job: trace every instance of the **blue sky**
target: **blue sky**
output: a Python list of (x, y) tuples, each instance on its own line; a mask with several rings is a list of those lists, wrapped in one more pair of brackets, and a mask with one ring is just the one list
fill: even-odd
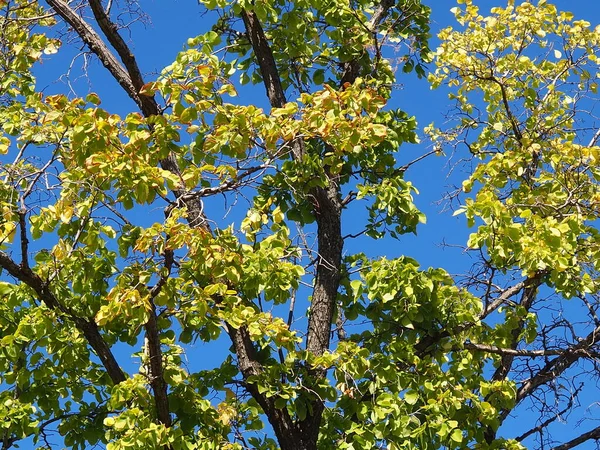
[[(407, 177), (419, 189), (420, 194), (416, 199), (417, 205), (427, 214), (427, 224), (420, 226), (417, 237), (405, 236), (399, 241), (369, 241), (369, 249), (359, 248), (372, 254), (393, 257), (407, 255), (415, 258), (424, 266), (442, 267), (454, 274), (464, 273), (474, 262), (460, 248), (443, 246), (444, 242), (451, 245), (464, 245), (470, 232), (465, 225), (465, 220), (462, 216), (452, 217), (452, 211), (444, 211), (443, 204), (437, 203), (445, 193), (461, 183), (465, 175), (465, 168), (457, 164), (460, 156), (447, 153), (446, 157), (432, 156), (409, 171)], [(214, 20), (214, 15), (204, 12), (195, 1), (173, 0), (150, 0), (141, 2), (152, 22), (144, 26), (139, 22), (131, 27), (131, 41), (139, 63), (148, 80), (173, 60), (189, 38), (207, 31)], [(444, 115), (450, 107), (445, 90), (430, 91), (426, 80), (419, 80), (413, 75), (400, 75), (398, 81), (402, 86), (395, 94), (390, 106), (400, 108), (417, 117), (420, 128), (433, 122), (439, 125), (446, 120)], [(92, 62), (89, 68), (89, 79), (77, 77), (78, 70), (74, 69), (71, 81), (78, 95), (85, 95), (88, 89), (99, 93), (103, 101), (102, 106), (111, 111), (124, 114), (135, 109), (133, 102), (121, 91), (116, 83), (97, 62)], [(46, 61), (37, 72), (39, 87), (45, 87), (45, 93), (64, 92), (66, 79), (58, 80), (67, 62), (74, 56), (73, 49), (64, 47), (56, 58)], [(600, 23), (600, 1), (591, 0), (554, 1), (558, 8), (573, 11), (576, 17), (583, 18), (595, 25)], [(448, 11), (455, 5), (454, 1), (430, 0), (425, 2), (432, 7), (432, 35), (441, 28), (454, 24), (453, 15)], [(240, 103), (265, 102), (264, 89), (261, 85), (241, 90)], [(400, 161), (410, 161), (428, 150), (427, 142), (417, 145), (403, 146), (399, 154)], [(507, 426), (529, 428), (528, 416), (525, 412), (515, 420), (509, 421)], [(501, 5), (501, 1), (485, 0), (475, 2), (484, 14), (493, 6)], [(556, 429), (565, 440), (579, 432), (570, 425)], [(347, 247), (348, 251), (357, 250), (350, 242)], [(432, 48), (436, 47), (436, 39), (432, 38)], [(123, 355), (122, 364), (130, 357)]]

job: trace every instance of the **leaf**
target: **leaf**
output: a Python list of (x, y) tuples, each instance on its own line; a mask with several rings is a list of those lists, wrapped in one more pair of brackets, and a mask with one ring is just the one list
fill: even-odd
[(92, 103), (94, 105), (100, 105), (101, 102), (99, 97), (98, 95), (94, 93), (91, 93), (86, 96), (86, 102)]
[(317, 85), (322, 85), (324, 82), (325, 77), (325, 73), (323, 69), (317, 69), (313, 74), (313, 82)]
[(450, 435), (450, 439), (455, 442), (458, 443), (462, 443), (463, 441), (463, 434), (460, 429), (456, 428), (457, 429), (454, 429)]
[(416, 404), (419, 399), (419, 395), (418, 392), (414, 391), (409, 391), (404, 394), (404, 399), (407, 404), (412, 405)]

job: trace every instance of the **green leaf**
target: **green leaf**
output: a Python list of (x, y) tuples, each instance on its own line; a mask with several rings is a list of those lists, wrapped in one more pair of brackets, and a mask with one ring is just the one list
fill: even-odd
[(412, 405), (416, 404), (419, 399), (419, 395), (418, 392), (414, 391), (409, 391), (404, 394), (404, 400), (407, 404)]

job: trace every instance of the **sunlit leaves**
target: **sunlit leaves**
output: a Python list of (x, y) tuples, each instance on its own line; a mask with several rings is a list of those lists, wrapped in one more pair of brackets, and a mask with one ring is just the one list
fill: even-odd
[[(506, 345), (516, 324), (525, 323), (520, 336), (528, 343), (536, 338), (535, 316), (522, 311), (506, 313), (506, 326), (491, 330), (481, 326), (482, 302), (440, 269), (422, 269), (409, 257), (372, 259), (350, 253), (344, 267), (331, 266), (313, 243), (335, 238), (313, 225), (329, 213), (317, 194), (333, 191), (342, 217), (373, 238), (414, 233), (425, 218), (413, 202), (418, 192), (396, 160), (401, 145), (418, 142), (416, 118), (390, 106), (397, 63), (388, 58), (388, 43), (400, 44), (402, 70), (422, 76), (431, 56), (427, 45), (429, 9), (416, 0), (397, 1), (380, 17), (380, 3), (300, 0), (292, 3), (210, 0), (200, 2), (208, 9), (220, 9), (215, 29), (191, 39), (172, 63), (130, 96), (159, 104), (153, 115), (110, 110), (101, 93), (43, 95), (35, 92), (31, 66), (58, 51), (53, 22), (37, 4), (14, 2), (0, 21), (10, 48), (2, 54), (1, 89), (10, 98), (0, 110), (0, 153), (15, 152), (16, 160), (2, 165), (0, 241), (22, 277), (0, 283), (1, 373), (9, 435), (36, 435), (35, 424), (60, 422), (58, 430), (68, 447), (211, 449), (253, 447), (276, 449), (265, 419), (266, 406), (300, 424), (324, 404), (320, 448), (461, 448), (484, 440), (481, 424), (497, 428), (499, 411), (515, 401), (512, 381), (485, 384), (486, 359), (463, 348), (466, 341)], [(540, 14), (522, 5), (518, 20), (480, 19), (470, 3), (457, 17), (473, 30), (472, 37), (445, 30), (443, 49), (438, 52), (440, 72), (432, 76), (432, 84), (460, 84), (455, 98), (466, 113), (474, 111), (469, 95), (479, 88), (489, 106), (482, 120), (463, 123), (482, 132), (471, 151), (482, 158), (491, 147), (495, 153), (467, 181), (475, 196), (463, 209), (472, 224), (481, 225), (469, 244), (485, 249), (497, 267), (518, 266), (524, 273), (549, 271), (549, 281), (567, 293), (581, 261), (596, 258), (592, 245), (580, 252), (580, 238), (596, 239), (585, 225), (597, 211), (594, 182), (597, 153), (573, 142), (571, 110), (581, 99), (560, 89), (575, 72), (557, 42), (541, 43), (550, 32), (547, 7)], [(280, 109), (238, 96), (238, 85), (263, 80), (246, 35), (237, 28), (246, 13), (254, 13), (265, 31), (285, 93)], [(339, 276), (342, 287), (331, 295), (338, 336), (329, 348), (318, 354), (304, 350), (306, 335), (298, 329), (314, 311), (309, 292), (315, 281), (315, 266)], [(522, 30), (521, 16), (541, 25), (536, 43), (552, 58), (514, 57), (516, 41), (509, 36)], [(104, 372), (107, 353), (118, 348), (133, 358), (120, 383)], [(255, 361), (249, 369), (218, 340), (241, 335)], [(155, 401), (156, 381), (164, 382), (172, 424), (159, 424)], [(584, 23), (571, 24), (565, 46), (581, 49), (589, 35)], [(197, 368), (207, 343), (216, 343), (223, 356), (212, 368)], [(586, 204), (563, 206), (574, 186), (592, 195)], [(542, 168), (567, 173), (559, 186)], [(40, 35), (14, 24), (29, 19)], [(501, 195), (517, 175), (519, 182), (509, 197)], [(492, 58), (493, 79), (489, 79), (490, 59), (473, 56), (487, 50)], [(106, 346), (92, 355), (92, 339), (100, 339)], [(193, 215), (207, 216), (206, 226), (190, 223)], [(508, 114), (506, 101), (529, 114)], [(593, 289), (593, 280), (582, 278), (582, 289)], [(514, 79), (502, 75), (512, 70), (525, 74)], [(158, 361), (160, 377), (155, 378), (150, 367)], [(590, 74), (579, 77), (592, 90)], [(354, 213), (362, 206), (369, 218)]]
[[(479, 133), (469, 145), (471, 151), (485, 159), (463, 185), (466, 192), (478, 185), (474, 199), (467, 200), (464, 211), (471, 226), (479, 220), (483, 222), (469, 240), (469, 246), (485, 249), (494, 265), (504, 269), (517, 267), (525, 276), (548, 270), (553, 285), (568, 296), (575, 295), (582, 288), (582, 274), (597, 264), (589, 258), (591, 248), (597, 247), (596, 234), (590, 225), (597, 217), (598, 184), (595, 169), (598, 152), (597, 147), (586, 147), (585, 135), (576, 137), (574, 130), (576, 121), (584, 121), (586, 94), (595, 89), (592, 74), (597, 70), (589, 65), (600, 45), (600, 32), (585, 21), (576, 21), (571, 14), (559, 13), (554, 5), (543, 2), (536, 6), (528, 2), (505, 8), (494, 8), (490, 17), (484, 19), (470, 1), (464, 9), (456, 8), (455, 13), (465, 27), (464, 31), (444, 30), (440, 35), (444, 41), (437, 53), (438, 69), (430, 78), (434, 86), (443, 82), (458, 86), (457, 93), (452, 95), (467, 118), (465, 124)], [(481, 94), (486, 105), (485, 112), (474, 113), (473, 98)]]
[(394, 179), (390, 178), (376, 185), (359, 186), (358, 199), (371, 196), (376, 199), (369, 208), (369, 224), (367, 228), (367, 234), (375, 238), (383, 237), (388, 231), (391, 236), (396, 238), (402, 234), (410, 232), (416, 233), (417, 224), (425, 222), (425, 216), (416, 207), (413, 202), (413, 194), (416, 190), (411, 183), (398, 178)]

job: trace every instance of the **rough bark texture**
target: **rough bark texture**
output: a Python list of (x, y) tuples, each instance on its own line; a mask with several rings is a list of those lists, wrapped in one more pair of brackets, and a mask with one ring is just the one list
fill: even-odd
[[(319, 256), (310, 312), (307, 339), (307, 350), (316, 355), (320, 355), (329, 348), (333, 313), (340, 280), (339, 270), (341, 262), (343, 243), (341, 232), (341, 218), (342, 204), (339, 189), (334, 179), (330, 179), (327, 188), (315, 188), (310, 193), (317, 225), (318, 243), (318, 252)], [(253, 47), (255, 57), (259, 66), (267, 94), (272, 107), (283, 107), (287, 101), (282, 86), (274, 57), (259, 20), (253, 12), (243, 11), (242, 16), (248, 37)], [(286, 436), (277, 436), (282, 449), (315, 449), (317, 443), (324, 404), (318, 399), (312, 402), (309, 409), (311, 413), (303, 421), (280, 431)], [(292, 144), (293, 158), (300, 159), (303, 153), (303, 144), (297, 141)], [(270, 422), (275, 429), (279, 426), (272, 421), (273, 414), (265, 410)], [(236, 351), (240, 359), (240, 350), (236, 345)], [(320, 371), (313, 376), (325, 376)]]
[[(274, 401), (274, 397), (268, 397), (260, 393), (255, 385), (248, 382), (245, 386), (248, 392), (252, 395), (262, 408), (272, 426), (278, 441), (282, 449), (295, 450), (299, 450), (307, 448), (303, 438), (298, 432), (297, 427), (285, 408), (281, 409), (276, 407)], [(245, 380), (252, 376), (259, 377), (263, 371), (263, 367), (258, 361), (255, 348), (246, 329), (242, 327), (237, 329), (229, 326), (228, 333), (236, 351), (238, 366)]]
[(255, 13), (243, 11), (242, 16), (248, 37), (252, 45), (257, 62), (259, 67), (270, 104), (274, 107), (283, 107), (287, 101), (282, 86), (275, 60), (270, 46), (259, 21)]
[[(343, 206), (340, 190), (335, 178), (330, 176), (326, 187), (312, 189), (309, 193), (317, 226), (318, 258), (309, 318), (306, 349), (315, 355), (322, 355), (330, 346), (332, 320), (340, 281), (340, 268), (344, 243), (341, 231), (341, 217)], [(283, 107), (287, 101), (282, 85), (274, 56), (261, 24), (255, 14), (250, 11), (242, 11), (242, 17), (248, 38), (253, 48), (254, 55), (259, 66), (268, 98), (272, 107)], [(325, 406), (320, 399), (314, 399), (308, 409), (312, 412), (294, 427), (287, 427), (279, 431), (286, 436), (279, 436), (277, 429), (278, 425), (272, 422), (272, 414), (265, 410), (270, 422), (276, 430), (281, 448), (285, 450), (300, 449), (305, 450), (316, 449), (323, 412)], [(374, 29), (384, 20), (389, 10), (395, 4), (394, 0), (384, 0), (377, 8), (369, 24)], [(357, 61), (351, 61), (345, 65), (345, 71), (341, 78), (341, 85), (354, 82), (359, 75), (359, 67)], [(301, 158), (305, 150), (302, 142), (294, 141), (292, 145), (292, 156), (297, 159)], [(244, 349), (236, 347), (237, 357), (245, 360)], [(325, 376), (324, 371), (312, 371), (312, 375), (316, 378)], [(261, 401), (250, 389), (251, 393), (262, 405)]]

